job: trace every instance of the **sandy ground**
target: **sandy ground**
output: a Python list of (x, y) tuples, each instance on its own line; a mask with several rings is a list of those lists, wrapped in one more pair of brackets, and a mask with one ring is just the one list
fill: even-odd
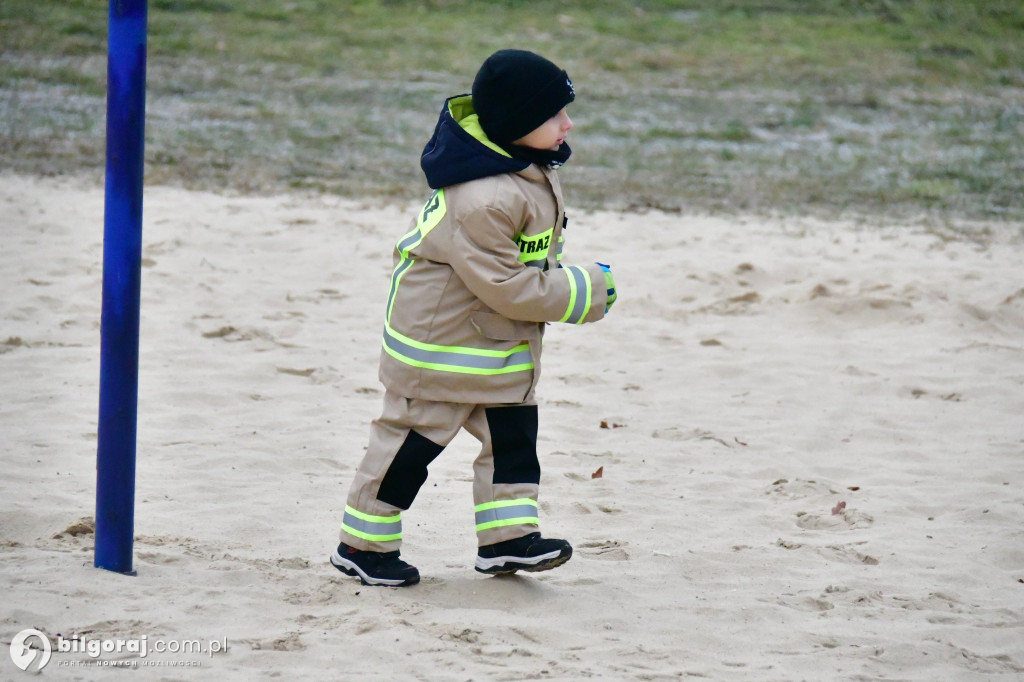
[[(606, 321), (581, 328), (549, 327), (541, 386), (542, 528), (575, 544), (573, 561), (552, 572), (491, 579), (475, 573), (470, 466), (476, 443), (463, 433), (431, 468), (431, 478), (406, 518), (404, 556), (419, 567), (424, 581), (409, 589), (367, 588), (329, 567), (347, 488), (382, 397), (375, 369), (392, 248), (414, 210), (304, 195), (242, 199), (152, 186), (145, 199), (141, 364), (134, 578), (93, 568), (103, 191), (83, 183), (0, 175), (0, 378), (3, 475), (0, 479), (0, 640), (7, 644), (26, 627), (80, 641), (148, 638), (149, 655), (55, 651), (43, 679), (107, 679), (111, 662), (132, 663), (145, 679), (650, 680), (1018, 680), (1024, 678), (1024, 236), (1021, 225), (996, 225), (973, 241), (911, 225), (615, 213), (572, 214), (565, 262), (602, 260), (614, 265), (621, 298)], [(214, 655), (152, 651), (185, 640), (228, 645)], [(25, 678), (4, 653), (0, 679)]]

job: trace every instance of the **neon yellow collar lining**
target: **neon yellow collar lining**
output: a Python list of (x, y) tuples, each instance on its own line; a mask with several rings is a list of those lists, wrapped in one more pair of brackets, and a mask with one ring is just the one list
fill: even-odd
[(473, 107), (471, 96), (467, 95), (462, 97), (454, 98), (449, 102), (448, 108), (454, 120), (467, 132), (473, 137), (487, 147), (504, 156), (511, 158), (511, 155), (488, 138), (480, 123), (479, 118)]

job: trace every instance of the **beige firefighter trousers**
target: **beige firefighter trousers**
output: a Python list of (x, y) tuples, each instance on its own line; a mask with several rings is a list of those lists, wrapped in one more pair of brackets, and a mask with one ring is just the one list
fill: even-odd
[[(536, 504), (539, 488), (539, 466), (536, 462), (536, 403), (532, 400), (516, 406), (491, 406), (430, 401), (407, 398), (387, 390), (381, 416), (372, 422), (368, 448), (357, 470), (347, 497), (346, 520), (354, 519), (350, 514), (359, 514), (360, 518), (393, 519), (410, 506), (413, 498), (426, 477), (426, 466), (464, 428), (481, 443), (481, 449), (473, 464), (474, 476), (473, 495), (475, 508), (492, 503), (511, 504), (515, 501), (532, 501), (534, 518), (530, 522), (482, 528), (477, 524), (478, 545), (483, 546), (517, 538), (538, 530), (536, 515)], [(499, 475), (507, 482), (495, 482), (495, 462), (492, 435), (507, 441), (509, 429), (497, 427), (495, 415), (516, 414), (528, 417), (532, 410), (532, 427), (512, 427), (520, 434), (512, 436), (521, 450), (532, 451), (532, 461), (520, 461), (511, 465), (518, 473)], [(397, 550), (401, 544), (401, 536), (383, 540), (357, 536), (348, 531), (344, 522), (339, 541), (364, 551), (385, 552)], [(420, 458), (419, 466), (410, 467), (402, 463), (401, 451), (409, 449), (409, 442), (413, 440), (428, 453)], [(382, 494), (382, 485), (394, 489), (396, 479), (408, 489), (405, 495)], [(473, 509), (467, 505), (467, 521), (473, 522)], [(536, 472), (522, 475), (521, 470), (534, 468)], [(506, 452), (510, 448), (499, 445), (498, 452)], [(416, 472), (409, 469), (418, 469), (422, 480), (418, 480)], [(524, 421), (518, 417), (512, 417), (513, 422)], [(502, 465), (501, 470), (506, 473), (509, 467)], [(529, 460), (528, 455), (517, 459)]]

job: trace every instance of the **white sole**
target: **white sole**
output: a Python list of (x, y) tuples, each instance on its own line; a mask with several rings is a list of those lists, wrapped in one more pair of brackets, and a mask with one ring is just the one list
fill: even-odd
[[(496, 572), (513, 572), (517, 570), (529, 570), (543, 563), (559, 558), (562, 553), (560, 549), (534, 557), (505, 556), (490, 558), (476, 557), (476, 570), (487, 573)], [(501, 568), (507, 566), (507, 569)]]
[(344, 573), (351, 576), (358, 576), (364, 584), (374, 586), (387, 586), (396, 587), (404, 584), (406, 580), (387, 579), (375, 578), (368, 575), (356, 564), (340, 556), (335, 549), (330, 558), (330, 561), (333, 566)]

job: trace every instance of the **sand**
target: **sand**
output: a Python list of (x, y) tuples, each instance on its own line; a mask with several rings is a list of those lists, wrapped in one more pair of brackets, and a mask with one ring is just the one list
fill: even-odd
[[(83, 181), (0, 175), (0, 374), (3, 475), (0, 479), (0, 639), (7, 644), (26, 627), (77, 642), (146, 638), (150, 647), (193, 639), (216, 654), (54, 652), (43, 679), (107, 679), (112, 661), (134, 665), (144, 679), (649, 680), (1024, 680), (1024, 227), (1013, 223), (945, 229), (873, 219), (835, 221), (652, 213), (572, 213), (565, 262), (611, 262), (621, 297), (606, 321), (580, 328), (550, 325), (540, 391), (543, 531), (574, 543), (573, 560), (551, 572), (492, 579), (474, 572), (471, 477), (475, 440), (463, 433), (431, 468), (430, 479), (406, 517), (403, 556), (419, 567), (423, 582), (408, 589), (368, 588), (328, 566), (350, 480), (383, 395), (375, 374), (392, 247), (415, 208), (300, 195), (248, 198), (149, 186), (145, 201), (137, 488), (133, 577), (92, 568), (104, 191)], [(24, 677), (4, 653), (0, 679)]]

